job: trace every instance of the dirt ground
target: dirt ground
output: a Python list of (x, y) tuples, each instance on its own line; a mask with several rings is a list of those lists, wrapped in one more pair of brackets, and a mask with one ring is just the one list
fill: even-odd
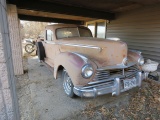
[[(109, 95), (102, 96), (95, 98), (90, 99), (80, 98), (72, 99), (68, 97), (64, 94), (61, 81), (59, 79), (58, 81), (54, 79), (52, 73), (48, 71), (46, 67), (37, 62), (37, 57), (28, 57), (28, 56), (24, 58), (24, 64), (25, 74), (17, 77), (17, 90), (19, 102), (19, 106), (21, 118), (21, 120), (160, 120), (160, 83), (155, 81), (151, 80), (144, 81), (141, 88), (136, 88), (127, 92), (123, 93), (117, 97), (112, 97), (109, 93)], [(61, 80), (60, 75), (59, 74), (59, 78)]]
[[(147, 80), (143, 82), (142, 88), (135, 92), (130, 93), (130, 97), (129, 97), (128, 101), (116, 101), (110, 104), (107, 104), (97, 107), (95, 110), (94, 105), (90, 104), (88, 105), (81, 115), (84, 115), (86, 119), (94, 120), (96, 119), (98, 115), (98, 120), (160, 120), (160, 83), (152, 80)], [(79, 120), (82, 119), (84, 118), (79, 118)]]

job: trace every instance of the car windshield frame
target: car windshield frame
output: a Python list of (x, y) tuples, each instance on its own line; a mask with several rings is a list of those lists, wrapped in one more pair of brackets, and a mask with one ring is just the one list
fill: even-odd
[[(55, 31), (55, 35), (57, 40), (67, 38), (71, 38), (78, 37), (82, 37), (84, 36), (80, 36), (79, 29), (79, 28), (82, 29), (88, 30), (89, 33), (91, 38), (93, 38), (93, 36), (91, 32), (88, 28), (79, 26), (77, 27), (67, 27), (57, 28)], [(78, 36), (66, 37), (58, 38), (57, 34), (57, 30), (60, 29), (64, 29), (65, 28), (76, 28), (78, 33)]]

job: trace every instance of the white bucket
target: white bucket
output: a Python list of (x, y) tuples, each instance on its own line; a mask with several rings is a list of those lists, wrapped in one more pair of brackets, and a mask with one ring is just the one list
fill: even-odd
[(142, 70), (145, 72), (153, 72), (157, 70), (159, 63), (154, 61), (151, 61), (149, 58), (146, 63), (142, 66)]

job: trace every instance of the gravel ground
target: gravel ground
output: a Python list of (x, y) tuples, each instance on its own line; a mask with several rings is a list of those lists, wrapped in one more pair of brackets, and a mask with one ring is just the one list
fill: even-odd
[[(97, 106), (94, 102), (88, 102), (82, 111), (74, 114), (63, 119), (64, 120), (160, 120), (160, 83), (152, 80), (146, 80), (148, 81), (144, 81), (142, 86), (141, 89), (137, 88), (128, 92), (127, 91), (127, 95), (116, 97), (109, 102), (106, 103), (102, 105)], [(25, 74), (20, 76), (17, 76), (17, 90), (19, 102), (19, 106), (21, 118), (21, 120), (41, 120), (37, 115), (33, 102), (33, 99), (31, 95), (30, 84), (36, 84), (37, 81), (33, 81), (29, 80), (28, 76), (27, 59), (25, 59), (29, 56), (25, 57), (23, 62), (24, 66)], [(47, 120), (49, 119), (44, 119)]]
[(22, 75), (16, 76), (17, 78), (16, 85), (17, 89), (17, 93), (19, 106), (20, 116), (21, 120), (33, 120), (34, 116), (33, 104), (32, 101), (30, 88), (29, 83), (30, 85), (32, 81), (29, 80), (28, 75), (28, 70), (27, 66), (28, 62), (27, 63), (26, 55), (23, 60), (24, 74)]

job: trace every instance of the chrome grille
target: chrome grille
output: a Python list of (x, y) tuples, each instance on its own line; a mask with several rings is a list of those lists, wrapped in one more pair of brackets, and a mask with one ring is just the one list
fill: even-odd
[(117, 77), (120, 78), (130, 78), (135, 76), (138, 71), (138, 68), (136, 66), (132, 66), (124, 69), (121, 69), (107, 70), (96, 71), (96, 73), (93, 80), (96, 81), (107, 80), (108, 81), (112, 80)]
[(110, 72), (105, 70), (103, 71), (97, 71), (93, 80), (104, 80), (109, 78), (110, 76)]

